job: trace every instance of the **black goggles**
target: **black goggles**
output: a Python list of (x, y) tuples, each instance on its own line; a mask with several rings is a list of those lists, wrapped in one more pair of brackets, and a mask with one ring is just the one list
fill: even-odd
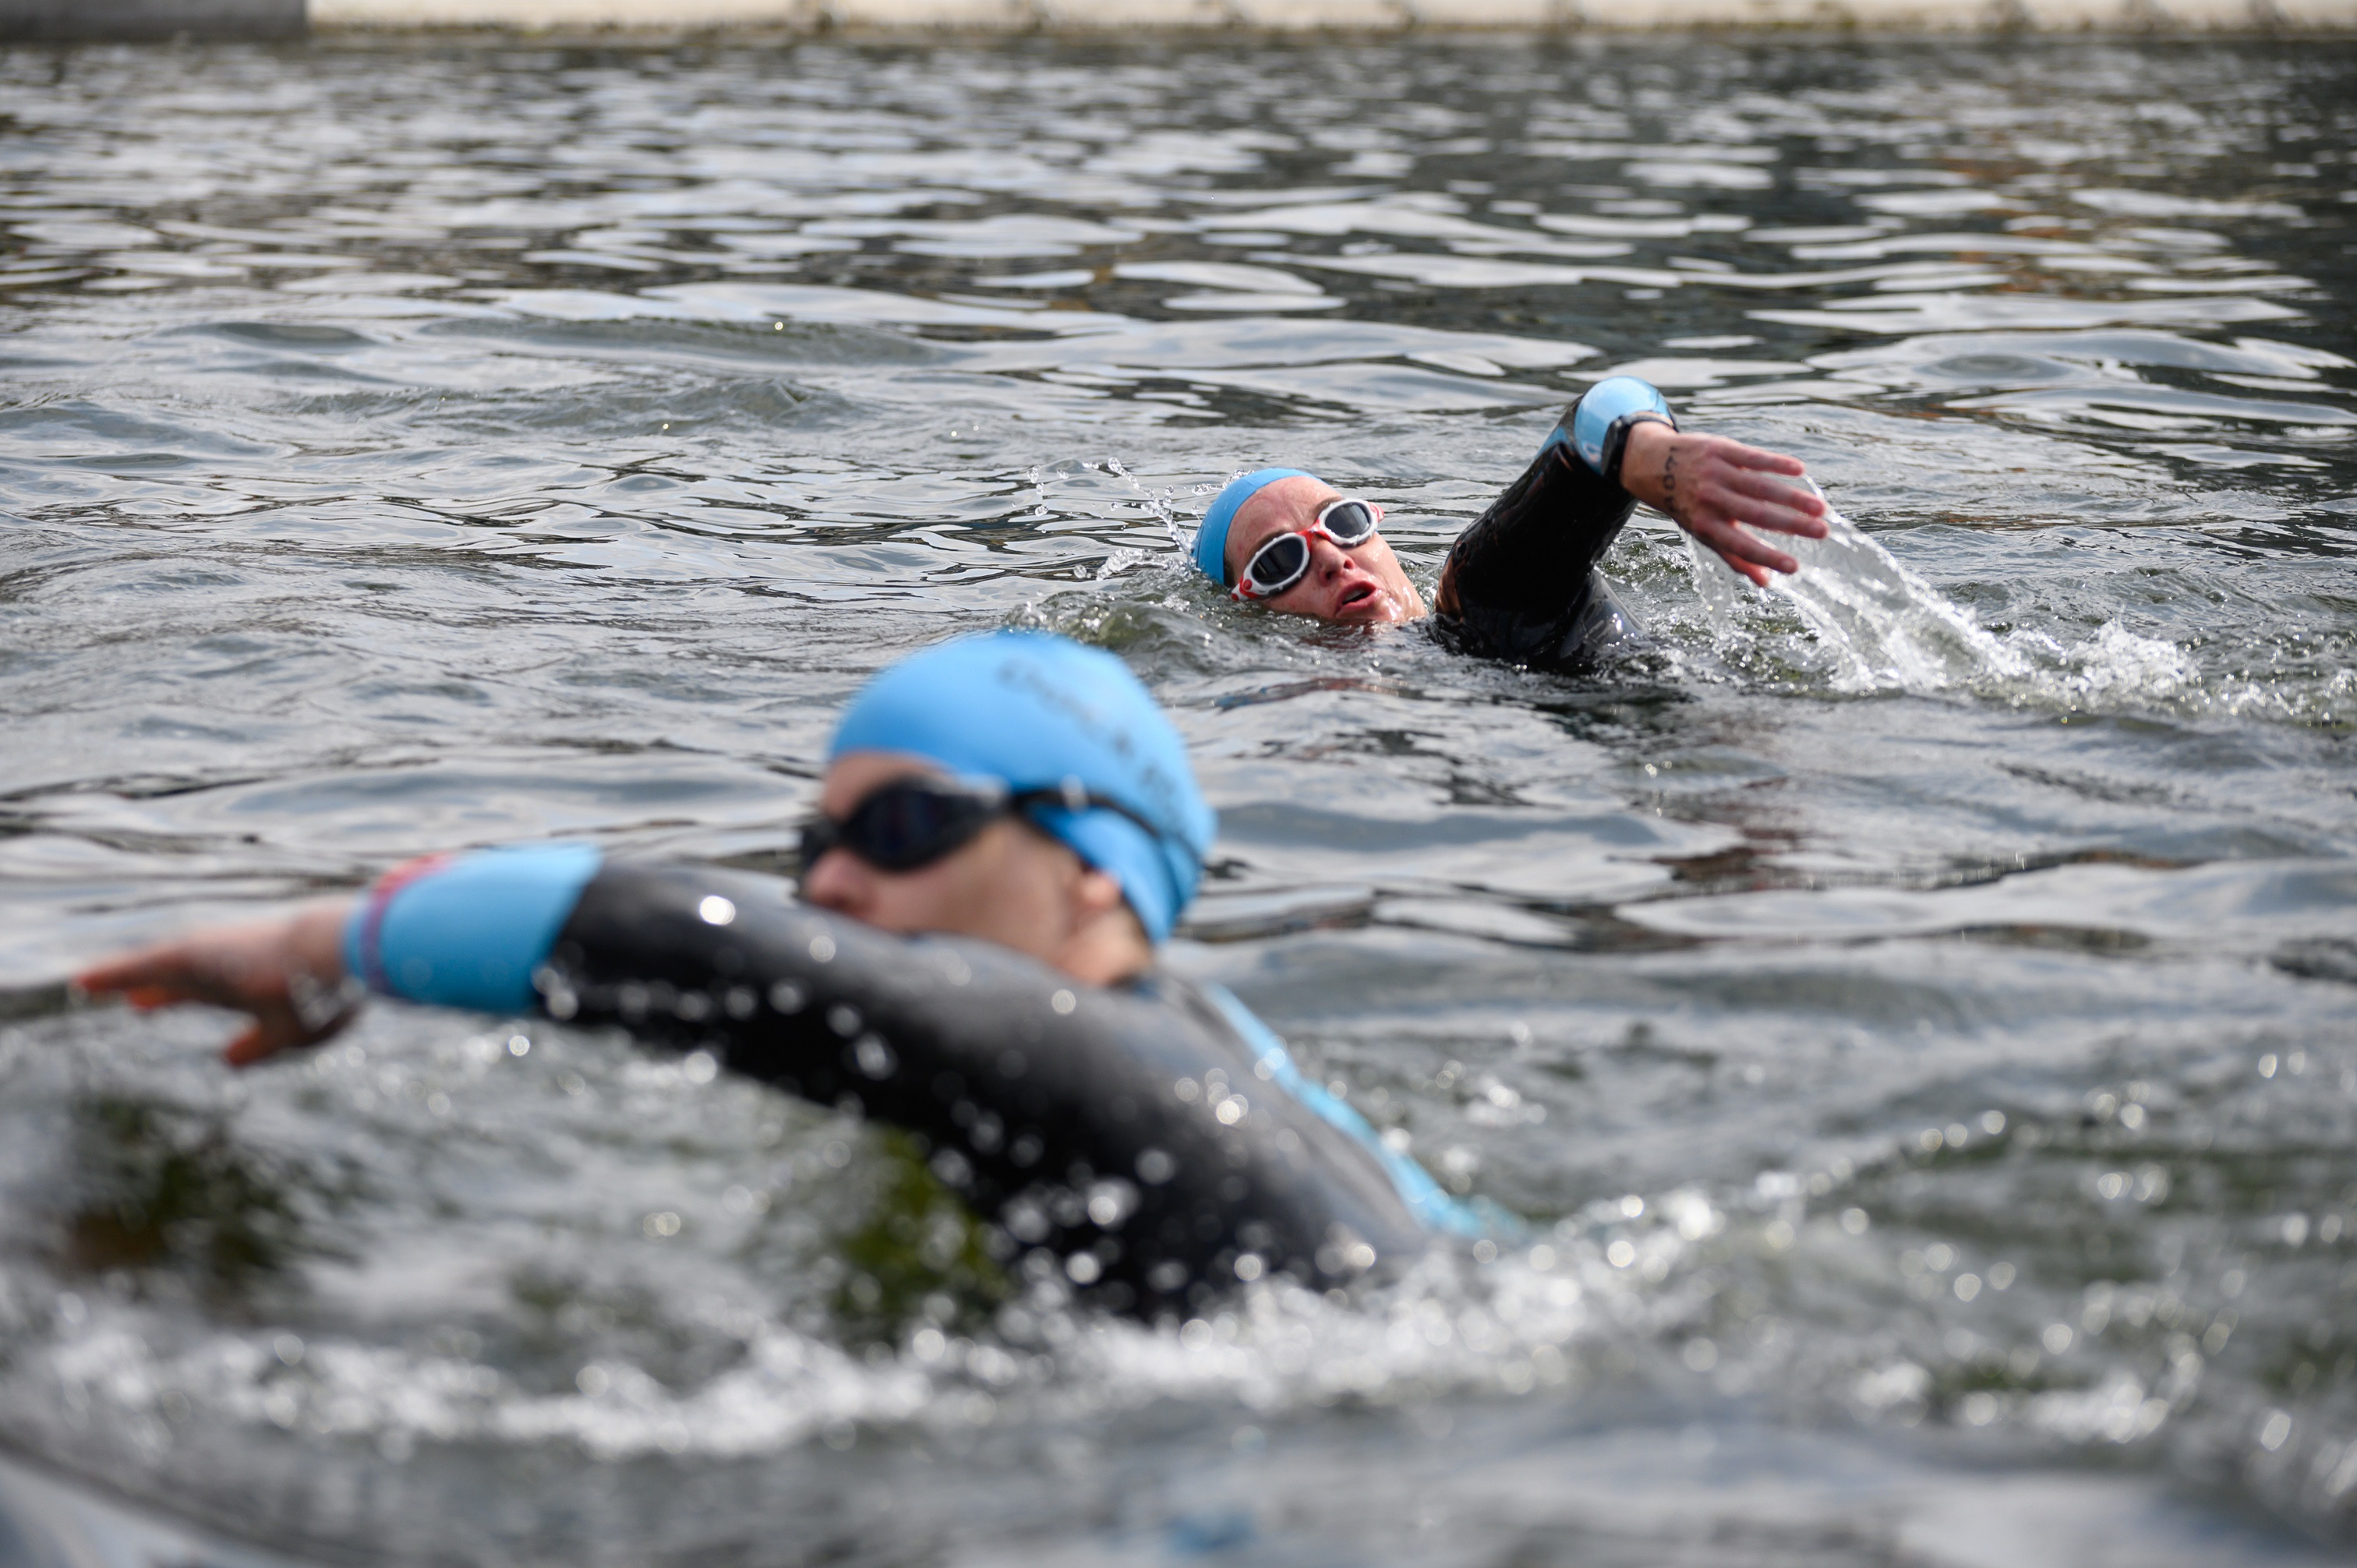
[(1097, 809), (1112, 811), (1139, 826), (1158, 842), (1163, 832), (1135, 811), (1087, 789), (1076, 777), (1052, 787), (1017, 789), (993, 783), (917, 778), (889, 782), (870, 792), (841, 821), (815, 814), (802, 824), (797, 851), (798, 875), (805, 878), (822, 857), (834, 849), (843, 848), (877, 870), (895, 873), (916, 870), (961, 849), (997, 818), (1051, 807), (1075, 811)]
[(1259, 546), (1248, 560), (1232, 596), (1238, 599), (1264, 599), (1280, 595), (1297, 584), (1307, 573), (1311, 561), (1310, 535), (1322, 535), (1344, 550), (1365, 542), (1376, 534), (1382, 513), (1378, 505), (1355, 498), (1338, 498), (1320, 508), (1309, 527), (1272, 536)]

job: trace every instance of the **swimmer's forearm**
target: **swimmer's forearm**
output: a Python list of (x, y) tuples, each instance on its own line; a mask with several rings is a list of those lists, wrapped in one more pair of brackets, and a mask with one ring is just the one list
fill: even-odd
[(526, 1012), (540, 1001), (532, 983), (602, 857), (587, 846), (554, 845), (415, 862), (393, 871), (361, 897), (320, 900), (286, 916), (209, 928), (99, 963), (75, 977), (76, 987), (91, 996), (118, 996), (143, 1010), (186, 1004), (216, 1005), (245, 1013), (252, 1022), (225, 1048), (226, 1059), (240, 1067), (329, 1038), (350, 1020), (367, 990), (418, 1002), (492, 1011)]
[(342, 987), (348, 977), (343, 957), (344, 932), (361, 900), (350, 897), (325, 898), (305, 905), (288, 920), (286, 941), (289, 953), (296, 968), (322, 985)]

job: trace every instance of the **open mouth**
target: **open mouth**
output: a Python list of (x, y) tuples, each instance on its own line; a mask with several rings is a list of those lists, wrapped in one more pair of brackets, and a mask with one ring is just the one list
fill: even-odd
[(1375, 585), (1367, 583), (1353, 586), (1343, 594), (1338, 602), (1338, 609), (1347, 612), (1374, 596), (1377, 591)]

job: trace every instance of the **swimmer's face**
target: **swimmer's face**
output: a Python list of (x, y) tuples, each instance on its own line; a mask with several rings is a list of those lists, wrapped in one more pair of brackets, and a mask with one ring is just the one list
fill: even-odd
[[(1380, 532), (1359, 545), (1344, 549), (1319, 534), (1308, 535), (1311, 561), (1303, 579), (1283, 593), (1258, 602), (1273, 609), (1344, 624), (1376, 625), (1415, 619), (1426, 615), (1425, 606)], [(1239, 580), (1254, 553), (1274, 535), (1310, 528), (1319, 509), (1340, 493), (1315, 478), (1296, 476), (1271, 483), (1254, 495), (1233, 518), (1226, 543), (1226, 564), (1230, 582)]]
[[(967, 843), (931, 863), (900, 873), (878, 869), (843, 847), (831, 850), (808, 869), (801, 892), (807, 901), (894, 934), (957, 934), (989, 940), (1101, 983), (1123, 972), (1099, 973), (1079, 949), (1097, 953), (1106, 926), (1134, 934), (1138, 958), (1151, 953), (1114, 878), (1084, 864), (1071, 849), (1011, 815), (994, 820)], [(837, 757), (823, 777), (819, 810), (839, 822), (880, 786), (909, 777), (940, 776), (942, 770), (925, 759), (897, 753), (856, 750)]]

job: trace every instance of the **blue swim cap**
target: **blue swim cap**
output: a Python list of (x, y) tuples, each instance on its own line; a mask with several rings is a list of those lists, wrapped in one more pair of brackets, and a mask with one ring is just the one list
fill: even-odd
[(1194, 560), (1205, 575), (1222, 586), (1231, 586), (1223, 556), (1229, 530), (1242, 506), (1266, 486), (1280, 479), (1297, 477), (1315, 479), (1318, 477), (1297, 468), (1269, 467), (1232, 480), (1213, 500), (1200, 527), (1193, 549)]
[(1114, 876), (1153, 941), (1164, 940), (1196, 888), (1216, 821), (1197, 789), (1182, 741), (1145, 688), (1117, 657), (1047, 633), (1002, 632), (958, 639), (912, 655), (873, 679), (845, 713), (830, 746), (829, 759), (861, 749), (899, 752), (929, 758), (955, 774), (996, 779), (1016, 790), (1060, 787), (1070, 778), (1156, 825), (1154, 833), (1110, 809), (1035, 808), (1030, 818), (1093, 866)]

